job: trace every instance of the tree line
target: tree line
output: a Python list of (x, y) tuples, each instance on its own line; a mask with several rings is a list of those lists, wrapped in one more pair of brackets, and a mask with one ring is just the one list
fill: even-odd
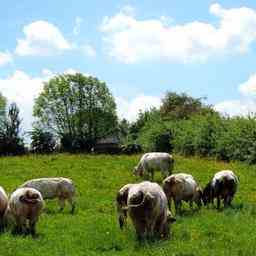
[[(119, 141), (119, 152), (130, 153), (138, 153), (142, 151), (156, 151), (175, 152), (185, 155), (194, 155), (214, 157), (226, 161), (235, 160), (246, 161), (250, 163), (256, 163), (256, 120), (254, 115), (243, 117), (234, 117), (224, 116), (215, 111), (212, 106), (206, 104), (204, 98), (195, 98), (183, 93), (179, 94), (169, 90), (162, 99), (160, 107), (141, 112), (135, 122), (129, 122), (124, 119), (119, 121), (116, 111), (116, 104), (113, 96), (105, 83), (94, 77), (84, 75), (80, 73), (74, 74), (61, 74), (44, 83), (43, 90), (35, 100), (33, 110), (35, 121), (32, 130), (27, 132), (31, 139), (29, 151), (36, 153), (49, 153), (57, 151), (70, 152), (92, 152), (98, 140), (115, 136)], [(28, 151), (24, 142), (24, 136), (21, 132), (22, 121), (19, 116), (19, 110), (16, 104), (12, 103), (7, 108), (7, 101), (0, 93), (0, 155), (11, 155), (22, 154)]]

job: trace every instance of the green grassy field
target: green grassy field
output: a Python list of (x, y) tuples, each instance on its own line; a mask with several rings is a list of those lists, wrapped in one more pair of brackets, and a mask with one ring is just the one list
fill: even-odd
[[(77, 210), (74, 216), (69, 214), (69, 209), (65, 208), (64, 213), (58, 213), (58, 206), (56, 201), (47, 201), (46, 209), (42, 215), (38, 224), (39, 238), (33, 239), (29, 236), (13, 236), (9, 231), (0, 235), (0, 255), (10, 256), (33, 255), (59, 255), (65, 256), (77, 255), (175, 255), (179, 256), (206, 255), (255, 255), (256, 245), (256, 167), (238, 163), (227, 164), (210, 160), (194, 158), (184, 158), (176, 156), (175, 172), (180, 171), (191, 173), (203, 186), (215, 172), (224, 169), (233, 169), (240, 178), (240, 187), (233, 203), (234, 208), (218, 211), (213, 208), (208, 209), (203, 207), (200, 211), (191, 212), (188, 206), (183, 204), (184, 208), (182, 216), (177, 218), (177, 222), (171, 227), (171, 239), (166, 241), (160, 241), (152, 243), (139, 244), (136, 240), (134, 229), (130, 222), (124, 231), (120, 231), (118, 226), (115, 207), (115, 195), (119, 188), (127, 183), (139, 181), (141, 180), (133, 176), (131, 170), (138, 160), (140, 156), (109, 156), (63, 155), (0, 158), (0, 184), (9, 193), (26, 180), (38, 177), (62, 176), (72, 178), (76, 184), (77, 192)], [(161, 176), (157, 175), (157, 181), (161, 183)]]

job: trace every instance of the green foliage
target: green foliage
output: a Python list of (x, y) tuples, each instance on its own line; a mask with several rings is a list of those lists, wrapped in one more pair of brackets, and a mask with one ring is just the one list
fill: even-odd
[[(195, 208), (191, 211), (188, 204), (184, 202), (182, 208), (182, 214), (171, 227), (171, 239), (164, 241), (158, 241), (139, 244), (136, 237), (134, 228), (130, 220), (122, 232), (118, 226), (117, 215), (115, 203), (116, 192), (125, 184), (138, 182), (142, 180), (132, 175), (132, 170), (139, 160), (140, 156), (121, 156), (56, 154), (58, 155), (35, 155), (7, 158), (1, 158), (0, 170), (1, 174), (1, 184), (9, 194), (25, 181), (33, 178), (62, 176), (73, 178), (77, 191), (76, 195), (77, 209), (74, 215), (70, 215), (68, 205), (62, 213), (58, 212), (58, 200), (46, 200), (46, 208), (40, 217), (37, 228), (38, 232), (38, 238), (34, 239), (30, 236), (14, 236), (8, 231), (0, 234), (0, 255), (9, 256), (23, 256), (32, 255), (43, 256), (47, 255), (56, 256), (62, 255), (75, 256), (95, 256), (99, 255), (114, 256), (151, 256), (155, 255), (162, 256), (194, 256), (229, 255), (238, 256), (254, 255), (256, 248), (256, 235), (255, 231), (256, 203), (255, 191), (256, 183), (256, 167), (240, 163), (225, 163), (199, 158), (186, 158), (174, 155), (175, 161), (174, 173), (185, 171), (192, 174), (203, 187), (216, 171), (230, 168), (236, 172), (240, 180), (240, 186), (238, 192), (233, 201), (233, 208), (218, 211), (212, 207), (208, 208), (204, 207), (199, 211)], [(161, 176), (158, 172), (156, 176), (157, 181), (161, 183)]]
[(172, 136), (171, 132), (165, 124), (161, 119), (158, 113), (154, 113), (148, 121), (146, 121), (144, 126), (140, 131), (138, 141), (143, 147), (144, 151), (167, 152), (171, 152), (172, 150), (172, 143), (171, 145)]
[(209, 114), (211, 115), (199, 116), (195, 116), (188, 120), (179, 121), (171, 124), (174, 137), (173, 142), (175, 151), (185, 155), (192, 155), (209, 156), (228, 161), (233, 160), (246, 161), (250, 163), (256, 163), (256, 118), (229, 118), (221, 117), (215, 114)]
[(161, 116), (165, 119), (176, 120), (188, 119), (192, 117), (191, 116), (199, 114), (213, 113), (214, 111), (211, 107), (206, 105), (202, 102), (203, 98), (194, 98), (184, 93), (180, 94), (178, 94), (174, 92), (167, 92), (162, 100), (162, 103), (160, 109)]
[(34, 127), (30, 134), (31, 134), (31, 151), (34, 153), (53, 153), (56, 147), (56, 141), (54, 138), (53, 134), (38, 127)]
[(5, 115), (6, 105), (6, 99), (0, 92), (0, 118), (1, 118)]
[(146, 124), (149, 121), (159, 116), (159, 111), (155, 108), (151, 108), (153, 109), (143, 112), (140, 111), (138, 116), (137, 120), (130, 125), (129, 132), (130, 136), (132, 141), (136, 141), (138, 138), (139, 134), (141, 130)]
[(20, 127), (21, 123), (21, 119), (19, 117), (19, 110), (16, 104), (12, 103), (9, 108), (7, 116), (2, 118), (0, 121), (1, 122), (0, 127), (0, 155), (16, 155), (25, 153), (25, 148), (23, 140), (20, 136), (21, 129)]
[(44, 88), (42, 92), (35, 102), (34, 109), (34, 116), (38, 117), (42, 125), (45, 125), (47, 129), (53, 131), (64, 141), (63, 145), (67, 146), (67, 150), (72, 149), (74, 145), (81, 150), (91, 148), (94, 142), (98, 139), (117, 131), (117, 124), (116, 105), (114, 99), (105, 83), (93, 77), (87, 77), (80, 73), (74, 74), (76, 75), (66, 74), (60, 75), (53, 78), (48, 82), (44, 84)]
[(129, 132), (130, 126), (129, 122), (125, 119), (123, 119), (119, 122), (118, 126), (119, 132), (119, 136), (122, 144), (127, 144), (129, 141)]
[[(201, 99), (195, 99), (185, 94), (178, 94), (168, 92), (163, 100), (160, 110), (153, 110), (141, 113), (137, 121), (131, 127), (137, 129), (129, 129), (136, 134), (136, 139), (143, 147), (144, 151), (164, 151), (168, 152), (174, 149), (174, 151), (187, 156), (192, 155), (206, 156), (215, 157), (219, 159), (228, 161), (235, 160), (246, 161), (251, 164), (256, 163), (256, 117), (238, 117), (230, 118), (221, 116), (208, 106), (204, 105)], [(170, 137), (167, 139), (168, 133)]]

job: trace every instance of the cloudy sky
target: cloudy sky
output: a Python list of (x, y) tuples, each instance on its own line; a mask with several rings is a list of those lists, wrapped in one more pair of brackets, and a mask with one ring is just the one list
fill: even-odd
[(116, 99), (119, 116), (135, 121), (139, 109), (143, 110), (155, 106), (159, 106), (161, 98), (167, 90), (187, 93), (195, 97), (207, 97), (207, 103), (211, 104), (219, 111), (232, 115), (245, 115), (256, 110), (256, 0), (226, 0), (216, 2), (204, 0), (191, 1), (183, 0), (142, 0), (138, 1), (132, 0), (85, 1), (81, 0), (68, 1), (54, 0), (34, 1), (30, 0), (22, 1), (10, 0), (1, 2), (0, 29), (1, 36), (0, 51), (0, 91), (8, 98), (9, 102), (15, 101), (21, 109), (24, 129), (28, 129), (31, 125), (33, 100), (41, 91), (43, 81), (47, 81), (53, 74), (78, 71), (95, 76), (106, 82)]

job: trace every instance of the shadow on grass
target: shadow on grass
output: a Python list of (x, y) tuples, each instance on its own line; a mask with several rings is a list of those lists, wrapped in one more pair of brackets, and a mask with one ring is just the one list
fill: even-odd
[(51, 208), (46, 208), (42, 211), (46, 214), (49, 215), (55, 215), (61, 212), (58, 211), (60, 210), (49, 209)]
[(38, 239), (44, 237), (44, 235), (40, 233), (32, 234), (30, 233), (32, 232), (25, 231), (21, 232), (17, 232), (17, 230), (13, 229), (11, 231), (12, 236), (17, 237), (25, 238), (27, 237), (31, 237), (33, 239)]

